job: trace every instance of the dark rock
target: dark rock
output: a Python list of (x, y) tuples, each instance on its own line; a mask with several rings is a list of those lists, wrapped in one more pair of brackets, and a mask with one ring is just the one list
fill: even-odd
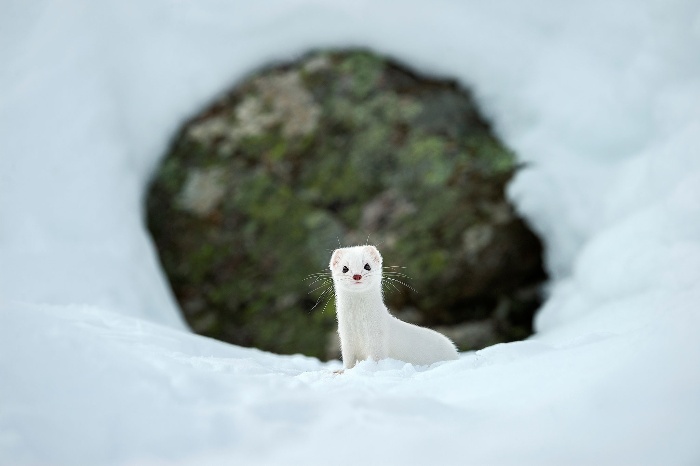
[(477, 350), (503, 341), (503, 338), (493, 320), (489, 319), (484, 320), (465, 322), (451, 326), (438, 327), (434, 328), (448, 337), (463, 351), (470, 350)]
[(386, 302), (397, 313), (413, 309), (424, 325), (483, 326), (488, 320), (490, 332), (466, 333), (474, 344), (463, 343), (463, 348), (528, 336), (533, 312), (539, 304), (538, 284), (544, 279), (540, 243), (504, 198), (504, 187), (516, 169), (513, 154), (499, 142), (477, 110), (469, 93), (454, 82), (423, 78), (395, 63), (362, 50), (336, 53), (320, 52), (254, 76), (195, 116), (181, 130), (153, 180), (147, 203), (149, 224), (165, 270), (186, 317), (196, 331), (235, 343), (283, 353), (301, 352), (322, 357), (327, 353), (327, 334), (335, 329), (334, 306), (327, 276), (304, 281), (311, 273), (325, 271), (332, 250), (338, 246), (369, 242), (379, 245), (387, 266), (398, 265), (406, 268), (387, 268)]

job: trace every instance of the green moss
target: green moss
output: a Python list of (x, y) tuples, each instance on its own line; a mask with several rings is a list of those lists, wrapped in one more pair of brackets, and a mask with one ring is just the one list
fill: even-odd
[(360, 52), (351, 54), (340, 63), (338, 67), (339, 71), (343, 74), (351, 77), (351, 82), (352, 96), (357, 99), (364, 99), (376, 88), (377, 82), (381, 76), (385, 64), (378, 56), (369, 53)]
[[(184, 127), (156, 175), (148, 200), (149, 225), (159, 250), (164, 267), (186, 316), (197, 331), (232, 342), (278, 352), (325, 356), (327, 336), (335, 327), (334, 303), (324, 286), (312, 292), (304, 278), (325, 270), (333, 248), (364, 241), (369, 234), (379, 244), (387, 265), (403, 265), (418, 293), (402, 288), (387, 294), (387, 305), (397, 311), (405, 307), (418, 308), (427, 323), (452, 323), (482, 315), (496, 296), (515, 296), (520, 286), (529, 286), (542, 278), (540, 263), (522, 255), (531, 233), (511, 233), (521, 227), (518, 219), (493, 226), (497, 240), (490, 250), (477, 251), (476, 268), (464, 244), (464, 232), (478, 222), (489, 222), (492, 216), (484, 206), (504, 204), (503, 186), (515, 168), (514, 155), (497, 140), (467, 94), (450, 83), (420, 79), (366, 50), (321, 54), (303, 60), (302, 82), (321, 114), (311, 132), (285, 137), (285, 119), (277, 120), (261, 133), (240, 129), (263, 113), (284, 107), (268, 100), (249, 122), (239, 119), (239, 105), (260, 98), (259, 75), (221, 99)], [(215, 166), (225, 170), (226, 194), (213, 211), (203, 214), (176, 207), (190, 170)], [(498, 264), (510, 258), (522, 265), (519, 278)], [(507, 339), (525, 327), (500, 325)], [(537, 305), (512, 299), (520, 313)], [(267, 73), (276, 76), (295, 71), (296, 65)], [(282, 87), (266, 95), (285, 95)]]

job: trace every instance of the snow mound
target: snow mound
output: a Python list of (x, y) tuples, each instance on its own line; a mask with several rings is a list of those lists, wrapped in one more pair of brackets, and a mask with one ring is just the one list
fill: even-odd
[[(106, 2), (43, 0), (29, 4), (13, 2), (0, 17), (0, 309), (0, 464), (329, 464), (699, 464), (700, 342), (695, 335), (700, 319), (700, 101), (700, 4), (691, 0), (564, 3), (551, 0), (409, 3), (296, 0), (263, 3), (161, 0)], [(220, 91), (263, 64), (327, 46), (371, 46), (429, 74), (454, 77), (471, 86), (497, 130), (527, 166), (510, 185), (509, 195), (545, 240), (552, 281), (549, 298), (537, 318), (538, 335), (528, 341), (494, 346), (433, 367), (416, 367), (396, 361), (366, 362), (338, 376), (339, 363), (322, 364), (304, 356), (285, 357), (230, 346), (188, 333), (176, 309), (144, 226), (141, 202), (148, 177), (181, 121)]]

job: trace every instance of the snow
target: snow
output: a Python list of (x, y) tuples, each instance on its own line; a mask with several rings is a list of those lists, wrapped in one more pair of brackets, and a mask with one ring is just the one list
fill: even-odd
[[(0, 463), (5, 464), (445, 464), (700, 464), (700, 340), (694, 335), (700, 321), (700, 4), (691, 0), (557, 2), (552, 0), (446, 1), (426, 2), (312, 1), (228, 2), (43, 0), (9, 3), (0, 19), (0, 273)], [(143, 223), (142, 202), (146, 180), (180, 123), (227, 86), (270, 61), (292, 58), (314, 47), (369, 45), (426, 73), (454, 77), (471, 86), (498, 131), (528, 166), (509, 186), (509, 195), (546, 241), (550, 296), (536, 318), (538, 334), (527, 341), (498, 345), (431, 367), (416, 367), (396, 361), (366, 362), (338, 376), (339, 362), (325, 364), (303, 356), (280, 356), (224, 344), (188, 333), (176, 309)]]

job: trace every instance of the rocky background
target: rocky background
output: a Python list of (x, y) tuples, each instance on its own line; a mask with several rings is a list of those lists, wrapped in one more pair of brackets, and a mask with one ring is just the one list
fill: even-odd
[(334, 247), (368, 243), (377, 245), (384, 256), (385, 270), (405, 274), (388, 276), (385, 296), (388, 306), (400, 319), (435, 327), (455, 340), (461, 350), (476, 349), (501, 341), (520, 339), (531, 333), (532, 314), (540, 303), (539, 288), (544, 279), (540, 242), (504, 197), (504, 187), (517, 168), (513, 154), (495, 137), (467, 91), (454, 82), (423, 78), (392, 61), (363, 50), (315, 53), (296, 62), (261, 71), (209, 106), (182, 128), (152, 182), (147, 202), (148, 222), (164, 268), (186, 318), (196, 332), (241, 345), (283, 353), (303, 353), (324, 358), (337, 357), (338, 347), (334, 341), (335, 311), (326, 267)]

